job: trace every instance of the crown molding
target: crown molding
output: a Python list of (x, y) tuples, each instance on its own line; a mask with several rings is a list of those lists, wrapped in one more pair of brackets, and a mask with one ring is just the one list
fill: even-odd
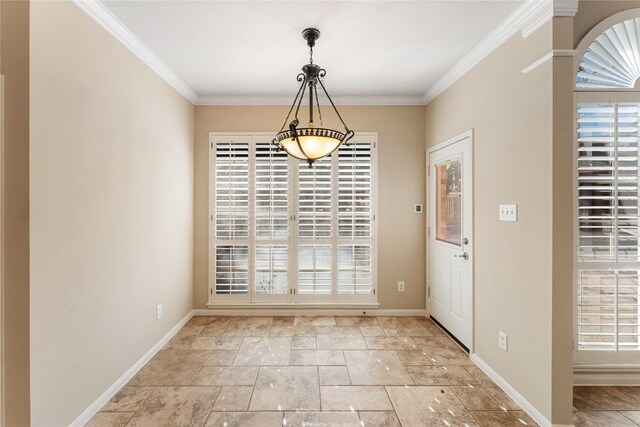
[[(528, 0), (512, 14), (457, 63), (422, 96), (349, 96), (335, 97), (336, 104), (345, 105), (424, 105), (429, 103), (474, 67), (507, 40), (519, 31), (526, 38), (555, 16), (574, 16), (578, 8), (578, 0)], [(287, 96), (199, 96), (169, 67), (140, 40), (115, 16), (98, 0), (72, 0), (77, 6), (106, 30), (164, 80), (192, 103), (198, 105), (290, 105), (292, 99)]]
[(72, 0), (78, 7), (100, 25), (116, 39), (120, 42), (153, 71), (193, 104), (195, 104), (198, 95), (169, 67), (157, 56), (141, 41), (116, 17), (98, 0)]
[(576, 55), (576, 51), (571, 49), (555, 49), (550, 51), (537, 60), (533, 62), (522, 70), (522, 74), (526, 74), (540, 66), (550, 59), (554, 57), (572, 57)]
[(455, 65), (423, 95), (423, 103), (428, 104), (468, 72), (512, 36), (519, 32), (526, 38), (555, 16), (574, 16), (578, 7), (578, 0), (528, 0), (506, 19)]
[(554, 17), (571, 17), (575, 16), (578, 10), (578, 4), (579, 0), (554, 0)]
[[(224, 106), (255, 105), (283, 105), (290, 106), (293, 100), (292, 96), (198, 96), (195, 105)], [(352, 105), (356, 106), (377, 105), (392, 105), (401, 106), (424, 105), (423, 97), (419, 95), (413, 96), (340, 96), (332, 97), (334, 102), (338, 105)]]

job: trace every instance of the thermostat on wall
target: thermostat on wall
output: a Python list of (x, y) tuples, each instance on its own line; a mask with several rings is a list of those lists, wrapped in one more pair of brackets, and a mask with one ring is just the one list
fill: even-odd
[(423, 206), (420, 204), (415, 204), (414, 207), (414, 213), (422, 213), (423, 211)]

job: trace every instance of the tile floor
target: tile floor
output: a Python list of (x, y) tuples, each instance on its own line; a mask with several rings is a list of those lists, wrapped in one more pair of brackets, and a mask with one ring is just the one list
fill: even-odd
[[(338, 427), (511, 426), (536, 425), (534, 421), (474, 364), (463, 351), (430, 320), (419, 317), (221, 317), (199, 316), (191, 319), (165, 347), (139, 371), (137, 375), (111, 399), (89, 423), (89, 427), (142, 426), (203, 426), (212, 427), (331, 426)], [(638, 421), (637, 405), (640, 395), (634, 391), (617, 412), (598, 412), (606, 398), (593, 397), (587, 392), (577, 394), (575, 416), (577, 425), (634, 425), (632, 420)]]
[(580, 386), (574, 388), (574, 426), (579, 427), (635, 427), (640, 426), (640, 387), (606, 387)]

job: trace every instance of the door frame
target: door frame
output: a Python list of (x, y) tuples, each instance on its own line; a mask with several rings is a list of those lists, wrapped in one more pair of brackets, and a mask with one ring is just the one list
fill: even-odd
[[(470, 323), (471, 337), (469, 349), (469, 354), (474, 354), (475, 346), (475, 226), (474, 203), (474, 142), (474, 136), (473, 129), (469, 129), (434, 146), (427, 148), (425, 156), (427, 173), (425, 174), (426, 182), (426, 196), (427, 206), (425, 219), (426, 221), (426, 230), (428, 230), (431, 224), (431, 201), (429, 192), (430, 190), (430, 155), (434, 152), (461, 141), (468, 138), (469, 144), (469, 153), (470, 157), (469, 166), (471, 178), (470, 199), (471, 224), (470, 241), (470, 249), (472, 256), (470, 257), (471, 281), (471, 304)], [(430, 316), (430, 240), (429, 231), (427, 231), (425, 240), (426, 268), (425, 280), (426, 290), (425, 294), (426, 298), (426, 310), (427, 316)]]

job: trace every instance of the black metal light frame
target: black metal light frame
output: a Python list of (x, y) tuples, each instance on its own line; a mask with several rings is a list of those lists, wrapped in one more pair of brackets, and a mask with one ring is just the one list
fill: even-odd
[[(289, 139), (296, 141), (300, 152), (307, 155), (299, 139), (302, 136), (315, 136), (329, 138), (339, 141), (335, 148), (321, 157), (327, 156), (340, 147), (343, 143), (347, 144), (350, 139), (354, 137), (354, 132), (348, 128), (327, 91), (322, 81), (326, 74), (326, 70), (313, 63), (313, 49), (315, 42), (320, 36), (320, 31), (314, 28), (306, 28), (302, 34), (310, 49), (310, 63), (303, 66), (302, 73), (298, 74), (297, 79), (301, 84), (297, 94), (281, 128), (274, 138), (272, 143), (293, 157), (300, 158), (294, 155), (285, 148), (281, 141)], [(344, 132), (326, 128), (322, 125), (322, 115), (318, 97), (317, 84), (319, 84), (344, 128)], [(299, 128), (298, 112), (308, 86), (309, 92), (309, 127)], [(320, 127), (314, 127), (314, 99), (318, 110), (318, 115), (321, 123)], [(284, 130), (295, 106), (296, 107), (294, 118), (288, 125), (288, 129)], [(307, 160), (310, 169), (317, 158), (312, 159), (307, 157), (300, 160)]]

